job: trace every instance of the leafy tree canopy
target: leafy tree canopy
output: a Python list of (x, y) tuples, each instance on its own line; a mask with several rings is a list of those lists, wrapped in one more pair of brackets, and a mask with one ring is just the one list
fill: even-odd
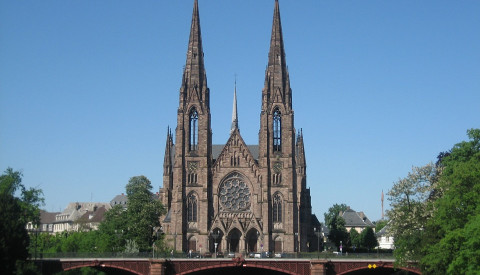
[(407, 177), (396, 182), (388, 194), (392, 203), (388, 215), (391, 220), (390, 224), (395, 240), (395, 256), (400, 264), (410, 261), (420, 261), (423, 274), (476, 274), (480, 268), (480, 240), (479, 229), (480, 223), (480, 129), (472, 129), (466, 132), (470, 140), (458, 143), (448, 152), (440, 153), (436, 165), (430, 164), (413, 170)]
[(345, 223), (344, 219), (340, 216), (340, 212), (344, 211), (348, 208), (346, 204), (335, 204), (331, 207), (330, 207), (327, 213), (324, 213), (325, 220), (325, 224), (326, 224), (330, 231), (329, 235), (329, 239), (334, 242), (338, 248), (341, 242), (346, 245), (348, 243), (348, 239), (349, 235), (345, 227)]
[(28, 256), (28, 247), (30, 240), (25, 227), (28, 222), (32, 222), (34, 224), (38, 224), (40, 211), (39, 206), (43, 204), (42, 190), (33, 188), (28, 189), (21, 183), (22, 177), (21, 173), (8, 167), (5, 172), (0, 177), (0, 261), (1, 259), (0, 270), (0, 274), (8, 274), (28, 272), (35, 272), (34, 267), (25, 262)]

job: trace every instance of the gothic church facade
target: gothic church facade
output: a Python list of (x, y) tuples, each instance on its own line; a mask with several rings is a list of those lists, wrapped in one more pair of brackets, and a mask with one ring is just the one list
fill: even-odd
[(294, 125), (294, 112), (292, 108), (292, 92), (286, 62), (278, 0), (275, 1), (271, 39), (264, 85), (261, 95), (259, 145), (246, 145), (240, 133), (236, 111), (236, 94), (234, 98), (231, 135), (225, 145), (212, 145), (210, 96), (204, 63), (198, 4), (196, 0), (194, 4), (186, 62), (179, 94), (179, 103), (174, 145), (173, 133), (169, 130), (167, 134), (164, 162), (163, 186), (160, 190), (160, 198), (168, 211), (161, 221), (164, 233), (176, 251), (199, 251), (248, 252), (257, 251), (292, 252), (313, 250), (309, 243), (316, 244), (313, 232), (313, 222), (317, 220), (312, 213), (310, 191), (306, 185), (306, 162), (302, 131), (296, 132)]

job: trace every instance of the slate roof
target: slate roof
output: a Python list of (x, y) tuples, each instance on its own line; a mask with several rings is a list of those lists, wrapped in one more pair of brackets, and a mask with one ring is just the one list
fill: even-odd
[(391, 236), (390, 232), (389, 231), (389, 226), (387, 223), (387, 225), (383, 227), (380, 231), (376, 232), (375, 236), (376, 235), (378, 237), (387, 236)]
[(52, 224), (55, 222), (55, 218), (57, 214), (60, 214), (60, 212), (49, 212), (42, 210), (40, 210), (40, 223), (43, 224)]
[(349, 208), (345, 212), (341, 213), (342, 218), (345, 220), (345, 226), (348, 227), (374, 227), (374, 225), (366, 216), (363, 212), (357, 212)]
[(112, 207), (116, 205), (123, 205), (121, 206), (126, 207), (128, 201), (127, 196), (122, 193), (121, 195), (118, 195), (113, 198), (110, 202), (110, 204)]
[(99, 223), (103, 220), (104, 216), (104, 215), (107, 210), (105, 206), (100, 206), (102, 207), (96, 208), (95, 207), (93, 211), (88, 211), (78, 219), (81, 220), (90, 222), (94, 223), (93, 222)]

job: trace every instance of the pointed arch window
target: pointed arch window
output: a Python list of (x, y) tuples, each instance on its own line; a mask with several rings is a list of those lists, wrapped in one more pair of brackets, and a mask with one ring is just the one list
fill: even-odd
[(197, 222), (197, 205), (198, 203), (197, 198), (195, 194), (192, 193), (188, 195), (187, 202), (187, 221), (190, 222)]
[(273, 151), (276, 152), (280, 152), (281, 150), (281, 133), (282, 129), (281, 124), (281, 114), (277, 107), (274, 112), (273, 115)]
[(274, 195), (273, 202), (273, 222), (282, 222), (282, 197), (278, 193)]
[(198, 146), (198, 113), (195, 108), (193, 108), (190, 113), (189, 120), (190, 136), (190, 140), (189, 144), (191, 152), (192, 151), (197, 150)]

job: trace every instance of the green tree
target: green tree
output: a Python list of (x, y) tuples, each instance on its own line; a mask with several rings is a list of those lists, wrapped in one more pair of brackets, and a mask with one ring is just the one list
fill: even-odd
[(441, 273), (454, 274), (476, 274), (480, 270), (479, 241), (480, 189), (480, 129), (472, 129), (466, 132), (470, 140), (456, 144), (440, 161), (439, 165), (443, 172), (439, 180), (436, 192), (438, 197), (434, 203), (435, 214), (428, 222), (425, 230), (428, 234), (425, 245), (425, 257), (420, 261), (425, 274), (437, 274)]
[[(107, 212), (104, 222), (100, 225), (99, 230), (102, 237), (100, 242), (97, 243), (100, 251), (115, 251), (117, 252), (124, 251), (128, 240), (135, 243), (141, 251), (149, 250), (152, 246), (156, 238), (153, 233), (156, 228), (160, 227), (160, 217), (165, 211), (160, 201), (153, 196), (151, 182), (144, 176), (137, 176), (131, 178), (126, 186), (126, 192), (128, 201), (126, 210), (119, 205)], [(163, 247), (159, 242), (156, 247)]]
[(371, 227), (367, 227), (361, 232), (360, 237), (362, 246), (370, 250), (378, 246), (378, 242), (374, 232), (372, 228)]
[(105, 213), (105, 218), (103, 222), (99, 225), (99, 233), (100, 237), (97, 242), (98, 251), (105, 252), (119, 252), (123, 251), (126, 244), (126, 237), (124, 233), (126, 233), (129, 226), (128, 223), (128, 218), (126, 210), (121, 205), (117, 205)]
[(389, 225), (395, 238), (395, 255), (399, 264), (409, 261), (419, 261), (423, 274), (477, 274), (480, 269), (480, 240), (480, 221), (480, 129), (471, 129), (466, 132), (470, 140), (458, 143), (448, 152), (440, 153), (435, 167), (431, 164), (424, 167), (417, 168), (404, 179), (399, 180), (389, 192), (392, 210), (387, 213), (391, 220)]
[(381, 230), (388, 224), (388, 220), (382, 220), (384, 219), (377, 221), (375, 224), (375, 232), (379, 232)]
[(361, 240), (360, 235), (357, 230), (356, 231), (353, 227), (350, 231), (349, 235), (350, 237), (350, 242), (353, 248), (354, 246), (356, 249), (361, 247), (362, 243)]
[(394, 184), (391, 190), (387, 193), (391, 202), (391, 209), (387, 212), (390, 222), (390, 229), (395, 241), (395, 246), (394, 255), (396, 259), (396, 264), (400, 265), (404, 265), (409, 261), (419, 261), (424, 254), (423, 247), (426, 233), (425, 230), (427, 220), (433, 216), (431, 203), (429, 198), (432, 192), (436, 187), (438, 174), (436, 168), (433, 164), (429, 164), (422, 167), (413, 167), (411, 172), (406, 177), (399, 180)]
[(0, 177), (0, 261), (1, 259), (0, 270), (0, 274), (8, 274), (28, 272), (35, 272), (34, 267), (25, 262), (28, 256), (28, 247), (30, 240), (25, 227), (28, 222), (32, 222), (35, 225), (39, 223), (39, 206), (43, 204), (42, 190), (33, 188), (28, 189), (21, 183), (22, 177), (21, 173), (8, 167), (5, 172)]
[(347, 244), (349, 235), (345, 227), (345, 223), (344, 219), (340, 216), (340, 212), (344, 211), (348, 208), (346, 204), (335, 204), (329, 208), (328, 212), (324, 213), (325, 223), (330, 230), (329, 237), (330, 240), (335, 243), (338, 248), (341, 242), (346, 245)]

